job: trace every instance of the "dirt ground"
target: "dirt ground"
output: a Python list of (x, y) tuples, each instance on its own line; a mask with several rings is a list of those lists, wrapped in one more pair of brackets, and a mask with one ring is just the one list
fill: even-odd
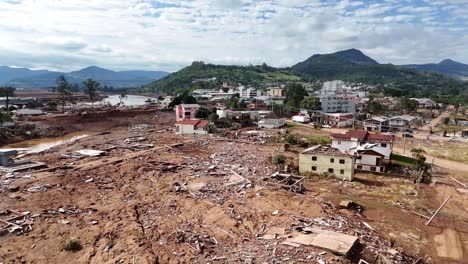
[[(395, 263), (413, 263), (419, 259), (421, 263), (468, 263), (468, 204), (467, 195), (449, 176), (468, 182), (466, 173), (439, 168), (435, 169), (434, 183), (430, 185), (414, 185), (411, 179), (359, 174), (355, 182), (343, 182), (335, 179), (311, 177), (304, 181), (306, 191), (301, 194), (284, 190), (264, 179), (279, 169), (271, 163), (271, 156), (282, 151), (277, 144), (228, 140), (214, 136), (179, 136), (173, 132), (173, 113), (141, 112), (34, 120), (48, 125), (63, 126), (73, 132), (82, 130), (97, 132), (91, 136), (49, 150), (43, 153), (27, 155), (27, 159), (48, 163), (48, 169), (19, 173), (13, 177), (2, 176), (2, 192), (0, 198), (0, 212), (8, 210), (29, 211), (30, 230), (14, 234), (5, 234), (0, 237), (0, 262), (7, 263), (298, 263), (357, 263), (361, 258), (372, 264), (383, 259)], [(359, 236), (360, 245), (347, 258), (310, 246), (293, 247), (281, 244), (297, 227), (309, 223), (328, 230)], [(66, 154), (79, 149), (106, 150), (105, 156), (77, 158)], [(425, 225), (427, 219), (414, 213), (430, 215), (449, 195), (451, 199), (430, 225)], [(343, 200), (352, 200), (365, 208), (361, 213), (351, 210), (339, 209), (338, 204)], [(76, 252), (63, 250), (71, 239), (78, 241), (82, 248)], [(246, 180), (241, 184), (229, 185), (236, 174)], [(323, 133), (301, 128), (301, 133)], [(147, 123), (152, 126), (131, 127)], [(37, 191), (34, 187), (47, 186)], [(8, 218), (0, 214), (0, 219)], [(288, 153), (292, 157), (298, 154)]]

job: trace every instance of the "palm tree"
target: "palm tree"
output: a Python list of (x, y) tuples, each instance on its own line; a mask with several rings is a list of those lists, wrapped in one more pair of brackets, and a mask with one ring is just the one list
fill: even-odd
[(124, 104), (123, 103), (122, 100), (126, 98), (128, 93), (127, 92), (126, 90), (122, 89), (119, 94), (120, 105)]
[(57, 89), (55, 89), (59, 92), (60, 96), (60, 100), (62, 107), (62, 112), (64, 112), (64, 109), (66, 102), (71, 100), (70, 85), (68, 81), (66, 79), (64, 75), (60, 75), (56, 80), (57, 85)]
[(96, 99), (97, 95), (97, 91), (100, 85), (100, 83), (92, 79), (88, 79), (82, 83), (85, 85), (85, 93), (89, 96), (90, 100), (92, 103), (93, 104)]
[(9, 108), (9, 99), (14, 96), (15, 88), (11, 87), (0, 87), (0, 96), (6, 98), (5, 104), (7, 111)]

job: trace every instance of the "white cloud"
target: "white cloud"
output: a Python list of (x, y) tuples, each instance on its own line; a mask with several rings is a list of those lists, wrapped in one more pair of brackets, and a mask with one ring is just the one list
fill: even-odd
[[(419, 6), (405, 4), (400, 1), (382, 1), (370, 4), (365, 1), (339, 0), (334, 1), (304, 0), (132, 0), (125, 1), (102, 0), (11, 0), (0, 2), (0, 58), (2, 64), (68, 70), (87, 66), (93, 64), (115, 69), (151, 69), (176, 70), (196, 60), (225, 64), (266, 63), (277, 66), (289, 66), (316, 53), (325, 53), (348, 48), (360, 48), (382, 62), (405, 63), (435, 61), (454, 55), (453, 59), (468, 62), (468, 42), (459, 36), (468, 33), (467, 25), (453, 20), (466, 14), (464, 0), (438, 0), (446, 5), (434, 2)], [(448, 11), (442, 11), (449, 3), (453, 7)], [(454, 17), (448, 17), (444, 12), (451, 12)]]

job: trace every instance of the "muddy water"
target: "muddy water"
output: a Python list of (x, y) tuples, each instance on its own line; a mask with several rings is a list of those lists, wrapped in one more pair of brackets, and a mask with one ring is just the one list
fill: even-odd
[(66, 135), (62, 137), (47, 138), (28, 140), (19, 142), (0, 147), (0, 149), (15, 149), (20, 151), (24, 151), (28, 153), (38, 153), (60, 145), (73, 142), (78, 140), (89, 136), (93, 134), (92, 132), (78, 132), (72, 133)]

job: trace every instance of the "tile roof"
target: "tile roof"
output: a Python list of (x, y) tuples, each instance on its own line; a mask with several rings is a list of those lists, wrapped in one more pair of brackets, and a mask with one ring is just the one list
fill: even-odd
[(394, 135), (382, 134), (373, 134), (369, 133), (367, 137), (367, 140), (370, 141), (388, 142), (392, 142), (394, 139)]
[(205, 127), (209, 125), (209, 122), (205, 120), (184, 120), (176, 122), (176, 125), (192, 125), (198, 127)]
[(332, 138), (343, 139), (347, 139), (356, 138), (360, 140), (364, 140), (366, 137), (368, 133), (367, 131), (359, 130), (350, 130), (345, 133), (341, 133), (333, 134), (331, 136)]

